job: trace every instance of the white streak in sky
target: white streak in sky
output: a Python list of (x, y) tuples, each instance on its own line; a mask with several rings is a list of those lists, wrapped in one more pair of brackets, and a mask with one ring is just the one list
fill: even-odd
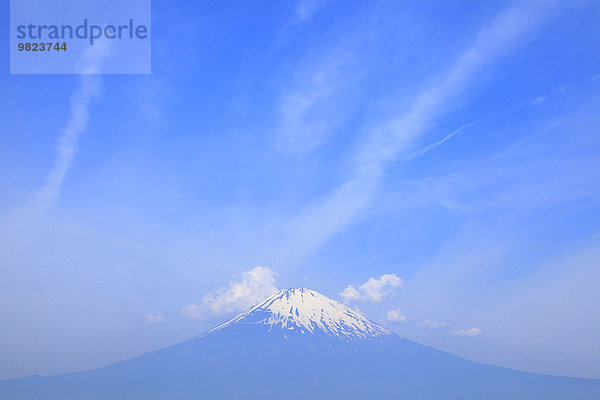
[(440, 140), (431, 144), (430, 144), (419, 150), (410, 155), (408, 159), (413, 159), (422, 156), (428, 152), (436, 148), (452, 138), (459, 133), (466, 129), (475, 125), (475, 122), (463, 125), (450, 133)]
[(384, 122), (374, 128), (354, 158), (347, 180), (340, 185), (319, 201), (311, 205), (298, 217), (292, 221), (287, 253), (302, 256), (311, 253), (332, 235), (351, 222), (360, 212), (366, 208), (380, 187), (382, 178), (386, 168), (395, 161), (400, 154), (411, 146), (445, 110), (451, 101), (464, 92), (483, 69), (490, 66), (500, 58), (532, 37), (532, 31), (550, 14), (556, 2), (529, 1), (515, 3), (502, 12), (485, 28), (479, 33), (472, 44), (452, 62), (441, 78), (417, 95), (406, 111), (396, 118)]
[(53, 205), (60, 195), (64, 180), (72, 164), (75, 155), (78, 149), (78, 139), (89, 123), (89, 111), (92, 101), (100, 97), (101, 87), (101, 80), (99, 76), (101, 62), (111, 50), (106, 42), (98, 42), (85, 53), (81, 65), (81, 72), (79, 85), (72, 92), (70, 103), (70, 113), (66, 125), (60, 132), (57, 143), (55, 162), (37, 196), (36, 209), (41, 212)]

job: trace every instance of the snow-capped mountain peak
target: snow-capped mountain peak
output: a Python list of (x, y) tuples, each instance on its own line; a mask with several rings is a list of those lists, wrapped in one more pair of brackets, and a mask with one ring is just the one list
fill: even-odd
[(364, 339), (392, 334), (390, 331), (376, 324), (352, 309), (313, 290), (302, 288), (282, 289), (262, 302), (241, 313), (230, 320), (206, 333), (210, 333), (232, 326), (247, 324), (259, 324), (266, 325), (270, 331), (277, 328), (288, 331), (294, 331), (302, 333), (324, 333), (330, 336), (346, 339)]

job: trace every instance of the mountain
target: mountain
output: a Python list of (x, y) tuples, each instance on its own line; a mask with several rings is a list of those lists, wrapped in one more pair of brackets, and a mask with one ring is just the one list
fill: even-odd
[(312, 399), (507, 399), (600, 399), (600, 380), (569, 378), (529, 373), (477, 363), (415, 343), (397, 335), (347, 307), (312, 290), (301, 288), (283, 290), (213, 329), (185, 342), (96, 370), (45, 377), (38, 376), (0, 382), (0, 398), (10, 400), (88, 399), (92, 400), (117, 399)]
[(264, 325), (268, 332), (279, 329), (286, 333), (284, 337), (296, 333), (323, 334), (346, 341), (361, 339), (375, 338), (385, 335), (391, 335), (392, 332), (378, 325), (344, 305), (310, 289), (299, 288), (293, 289), (281, 290), (262, 302), (254, 306), (225, 323), (209, 331), (205, 335), (230, 327), (253, 324)]

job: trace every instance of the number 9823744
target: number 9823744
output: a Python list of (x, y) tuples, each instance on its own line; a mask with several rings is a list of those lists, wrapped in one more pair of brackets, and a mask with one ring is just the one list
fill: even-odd
[(62, 43), (58, 42), (52, 43), (54, 42), (27, 43), (19, 42), (17, 48), (18, 46), (18, 51), (35, 52), (39, 52), (62, 51), (67, 51), (67, 43), (65, 42)]

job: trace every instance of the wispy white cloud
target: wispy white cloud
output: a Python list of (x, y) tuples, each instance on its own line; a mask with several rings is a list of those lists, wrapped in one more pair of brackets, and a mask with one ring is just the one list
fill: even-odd
[(422, 156), (432, 150), (433, 150), (449, 140), (464, 130), (471, 127), (478, 122), (473, 122), (471, 123), (465, 124), (456, 129), (449, 134), (445, 136), (445, 137), (438, 141), (428, 145), (419, 150), (416, 151), (408, 158), (411, 159)]
[[(597, 117), (578, 112), (558, 116), (535, 130), (526, 129), (518, 141), (486, 158), (481, 159), (452, 168), (443, 175), (405, 182), (403, 195), (396, 194), (424, 204), (430, 202), (439, 204), (458, 213), (470, 212), (472, 216), (477, 212), (494, 211), (494, 215), (506, 217), (506, 213), (513, 215), (531, 210), (558, 206), (577, 200), (593, 199), (596, 194), (593, 188), (599, 177), (599, 170), (590, 167), (595, 164), (594, 156), (578, 143), (585, 141), (592, 143), (598, 121)], [(576, 137), (568, 137), (565, 133), (576, 129), (580, 134)], [(523, 174), (524, 164), (528, 169), (528, 174)], [(482, 191), (486, 191), (486, 196), (478, 196)]]
[(475, 336), (480, 335), (484, 332), (479, 328), (475, 327), (473, 327), (466, 329), (462, 329), (451, 331), (450, 334), (454, 336)]
[[(335, 135), (346, 118), (354, 112), (357, 106), (356, 102), (352, 100), (358, 88), (362, 75), (357, 66), (360, 62), (356, 55), (356, 48), (361, 46), (356, 40), (349, 39), (330, 50), (327, 55), (318, 58), (308, 57), (302, 62), (291, 78), (291, 82), (282, 93), (278, 103), (278, 119), (276, 129), (276, 144), (282, 150), (295, 153), (309, 153), (325, 143)], [(351, 78), (353, 83), (349, 83)]]
[(427, 319), (421, 322), (417, 323), (417, 326), (429, 329), (437, 329), (445, 327), (449, 325), (448, 323), (441, 321), (435, 321)]
[[(416, 95), (411, 105), (398, 117), (387, 119), (373, 127), (351, 162), (347, 179), (336, 188), (309, 206), (295, 219), (289, 224), (290, 252), (305, 254), (313, 251), (332, 235), (352, 222), (360, 212), (366, 208), (380, 188), (383, 175), (388, 166), (398, 158), (401, 153), (407, 151), (437, 118), (445, 112), (450, 102), (467, 89), (483, 69), (490, 66), (504, 55), (527, 40), (532, 37), (531, 33), (544, 17), (550, 15), (555, 2), (544, 2), (531, 1), (516, 3), (504, 10), (478, 34), (472, 44), (455, 59), (444, 73), (430, 85)], [(460, 132), (450, 134), (443, 142)]]
[(278, 142), (283, 149), (298, 152), (309, 151), (321, 144), (331, 133), (336, 121), (327, 108), (328, 103), (339, 89), (334, 80), (339, 63), (334, 60), (326, 64), (303, 80), (299, 88), (288, 93), (281, 99), (280, 114), (278, 128)]
[(385, 299), (390, 298), (394, 293), (396, 289), (402, 286), (403, 282), (401, 278), (392, 273), (393, 274), (384, 274), (379, 279), (371, 278), (366, 282), (357, 287), (354, 285), (348, 285), (339, 295), (343, 298), (345, 302), (356, 301), (381, 302)]
[(399, 322), (403, 323), (407, 321), (407, 318), (400, 309), (397, 309), (393, 310), (389, 310), (387, 313), (387, 320), (391, 322)]
[(463, 92), (477, 77), (477, 73), (489, 66), (501, 56), (523, 42), (524, 34), (532, 30), (539, 20), (541, 3), (536, 2), (515, 3), (504, 11), (486, 28), (482, 30), (471, 45), (455, 59), (446, 72), (430, 86), (417, 95), (412, 104), (404, 114), (375, 128), (370, 140), (357, 157), (358, 170), (362, 171), (366, 166), (372, 171), (380, 170), (397, 157), (400, 152), (408, 148), (444, 110), (448, 102)]
[(146, 317), (146, 323), (149, 324), (156, 324), (161, 323), (166, 321), (166, 319), (164, 315), (156, 315), (148, 314)]
[(481, 124), (493, 118), (504, 117), (510, 114), (521, 110), (524, 108), (533, 108), (539, 106), (544, 103), (550, 98), (560, 94), (566, 90), (566, 86), (561, 84), (551, 93), (541, 95), (505, 110), (500, 110), (490, 114), (482, 118), (472, 122), (464, 124), (441, 139), (422, 148), (412, 153), (407, 159), (410, 160), (424, 155), (450, 140), (455, 136), (467, 129)]
[(89, 75), (81, 76), (80, 84), (74, 91), (71, 97), (71, 109), (69, 118), (66, 125), (62, 130), (58, 139), (56, 159), (53, 167), (49, 173), (45, 183), (38, 193), (38, 203), (41, 208), (46, 208), (56, 201), (60, 193), (64, 180), (71, 165), (78, 148), (78, 140), (80, 135), (85, 129), (89, 121), (89, 109), (93, 100), (99, 97), (101, 81), (99, 77)]
[(92, 102), (100, 97), (102, 82), (99, 75), (103, 59), (110, 53), (111, 49), (107, 41), (99, 41), (85, 53), (80, 66), (81, 73), (79, 85), (74, 90), (71, 96), (69, 117), (65, 126), (59, 134), (54, 165), (48, 175), (44, 184), (37, 194), (36, 207), (40, 212), (51, 206), (58, 199), (65, 178), (71, 166), (78, 148), (79, 136), (85, 131), (90, 119), (89, 112)]
[(219, 288), (204, 295), (201, 302), (186, 305), (181, 312), (184, 317), (191, 319), (203, 319), (242, 310), (264, 299), (277, 291), (275, 284), (277, 273), (266, 267), (258, 266), (242, 273), (241, 277), (234, 277), (228, 286)]
[(300, 0), (295, 2), (290, 18), (285, 22), (281, 30), (279, 39), (275, 42), (275, 47), (278, 48), (285, 46), (292, 38), (294, 33), (310, 25), (315, 16), (327, 1), (328, 0)]
[(322, 0), (301, 0), (296, 2), (295, 13), (292, 23), (297, 24), (309, 22), (313, 17), (317, 11), (322, 5), (326, 1)]
[(539, 105), (546, 101), (547, 97), (548, 96), (542, 95), (537, 97), (531, 102), (531, 106), (534, 107)]

